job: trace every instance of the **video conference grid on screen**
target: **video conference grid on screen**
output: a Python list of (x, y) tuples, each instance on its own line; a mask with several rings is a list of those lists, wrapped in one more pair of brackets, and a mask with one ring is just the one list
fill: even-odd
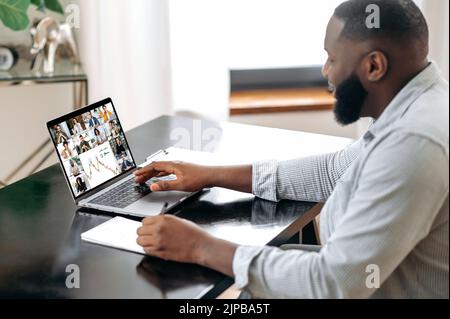
[(122, 129), (112, 106), (109, 102), (108, 104), (93, 109), (54, 126), (50, 129), (52, 137), (56, 145), (66, 173), (71, 185), (74, 195), (78, 196), (87, 191), (134, 167), (134, 161), (125, 140)]

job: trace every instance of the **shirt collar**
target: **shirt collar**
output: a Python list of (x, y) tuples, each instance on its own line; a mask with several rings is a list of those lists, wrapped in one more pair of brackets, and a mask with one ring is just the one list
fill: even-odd
[(411, 104), (430, 87), (440, 78), (440, 72), (434, 61), (430, 62), (428, 66), (418, 74), (399, 91), (377, 120), (376, 119), (363, 137), (366, 143), (371, 141), (377, 134), (391, 126), (407, 112)]

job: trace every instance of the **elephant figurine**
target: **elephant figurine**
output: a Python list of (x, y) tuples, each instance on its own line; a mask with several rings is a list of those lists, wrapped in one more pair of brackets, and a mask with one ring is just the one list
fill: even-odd
[(64, 48), (72, 63), (77, 64), (79, 63), (79, 57), (71, 26), (67, 23), (61, 24), (51, 17), (46, 17), (33, 24), (34, 25), (30, 28), (30, 32), (32, 39), (32, 45), (30, 52), (34, 57), (31, 66), (32, 71), (36, 72), (40, 70), (42, 62), (43, 60), (43, 73), (54, 73), (55, 57), (58, 47)]

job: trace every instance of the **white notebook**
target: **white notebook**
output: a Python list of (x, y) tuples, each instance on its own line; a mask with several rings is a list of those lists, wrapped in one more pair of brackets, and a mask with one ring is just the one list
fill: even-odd
[(136, 240), (137, 238), (137, 230), (143, 223), (136, 221), (121, 217), (115, 217), (81, 234), (81, 239), (88, 242), (111, 247), (131, 251), (142, 254), (145, 254), (143, 248), (137, 244)]

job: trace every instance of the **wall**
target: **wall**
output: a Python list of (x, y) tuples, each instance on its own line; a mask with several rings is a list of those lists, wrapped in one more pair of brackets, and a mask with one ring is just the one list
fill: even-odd
[[(2, 146), (2, 162), (0, 166), (0, 180), (4, 180), (9, 173), (14, 169), (29, 155), (33, 152), (46, 140), (48, 140), (48, 134), (45, 123), (50, 119), (61, 115), (71, 110), (72, 102), (71, 96), (72, 92), (72, 88), (70, 84), (62, 84), (46, 85), (37, 85), (20, 87), (16, 86), (12, 87), (0, 87), (0, 117), (2, 121), (0, 132), (0, 142)], [(31, 169), (50, 151), (52, 151), (52, 145), (48, 144), (45, 148), (41, 150), (36, 158), (27, 165), (21, 168), (20, 173), (11, 181), (14, 181), (27, 176)], [(56, 156), (53, 151), (50, 157), (40, 168), (41, 169), (57, 162)]]
[[(2, 122), (0, 126), (0, 143), (2, 147), (3, 159), (0, 166), (0, 181), (4, 180), (12, 171), (21, 162), (48, 138), (45, 122), (68, 111), (72, 108), (72, 86), (68, 84), (58, 84), (56, 85), (36, 85), (8, 87), (0, 86), (0, 118)], [(29, 46), (31, 42), (28, 30), (17, 32), (10, 31), (0, 23), (0, 45), (23, 46)], [(52, 149), (48, 146), (41, 150), (36, 158), (27, 165), (22, 168), (12, 182), (27, 176), (29, 171)], [(41, 18), (45, 15), (37, 11), (34, 6), (30, 6), (28, 13), (31, 21), (35, 18)], [(55, 163), (57, 159), (55, 154), (51, 154), (50, 158), (40, 167), (41, 169)], [(62, 18), (58, 14), (47, 12), (51, 17)], [(70, 1), (64, 0), (60, 2), (64, 5)]]
[(419, 4), (421, 7), (425, 17), (428, 23), (430, 35), (429, 57), (437, 63), (441, 70), (442, 74), (449, 81), (449, 1), (445, 0), (420, 0)]

